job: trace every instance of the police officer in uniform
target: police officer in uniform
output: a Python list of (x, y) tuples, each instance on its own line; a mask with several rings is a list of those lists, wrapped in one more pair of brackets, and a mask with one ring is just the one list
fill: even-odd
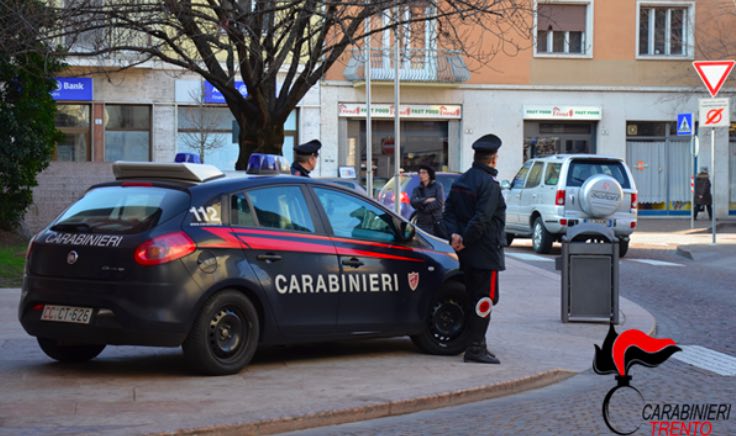
[(492, 364), (500, 363), (499, 359), (487, 349), (485, 337), (489, 325), (492, 306), (499, 301), (498, 272), (505, 269), (503, 246), (505, 242), (505, 215), (506, 205), (502, 195), (500, 184), (495, 180), (498, 173), (496, 169), (497, 152), (502, 143), (496, 135), (488, 134), (473, 142), (474, 158), (473, 166), (454, 182), (445, 205), (443, 220), (451, 244), (458, 254), (468, 294), (472, 304), (469, 308), (474, 312), (469, 316), (470, 344), (464, 355), (464, 361)]
[(316, 167), (320, 149), (322, 145), (319, 140), (314, 139), (306, 143), (298, 145), (294, 147), (294, 161), (291, 166), (291, 174), (297, 176), (310, 177), (309, 174)]

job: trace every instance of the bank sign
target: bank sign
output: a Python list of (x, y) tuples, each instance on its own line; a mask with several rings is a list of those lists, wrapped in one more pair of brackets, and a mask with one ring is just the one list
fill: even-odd
[[(458, 105), (400, 105), (400, 118), (431, 119), (462, 119), (462, 106)], [(338, 115), (341, 117), (357, 117), (364, 118), (366, 115), (366, 105), (361, 103), (340, 103), (338, 106)], [(377, 118), (394, 118), (394, 105), (390, 104), (371, 104), (371, 116)]]
[(602, 107), (584, 106), (541, 105), (523, 106), (524, 116), (522, 117), (526, 120), (601, 120), (602, 116)]
[(51, 95), (54, 100), (61, 101), (93, 101), (93, 78), (80, 78), (58, 77), (56, 79), (57, 86), (55, 90), (51, 92)]
[[(204, 103), (211, 104), (225, 104), (226, 102), (224, 97), (222, 93), (208, 81), (205, 81), (204, 84), (203, 95)], [(247, 88), (242, 81), (236, 81), (235, 84), (236, 89), (238, 90), (243, 97), (247, 97), (248, 93)]]

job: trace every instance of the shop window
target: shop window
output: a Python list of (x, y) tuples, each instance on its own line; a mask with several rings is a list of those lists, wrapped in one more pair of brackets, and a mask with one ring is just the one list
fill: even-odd
[(150, 137), (151, 133), (151, 106), (139, 105), (106, 105), (105, 110), (105, 161), (123, 160), (128, 161), (149, 161), (151, 157)]
[[(239, 127), (231, 112), (228, 108), (220, 106), (178, 106), (178, 115), (177, 151), (195, 153), (200, 155), (203, 163), (211, 164), (222, 170), (233, 170), (239, 154)], [(298, 143), (298, 112), (293, 110), (284, 124), (284, 138), (282, 154), (289, 162), (293, 161), (293, 146)]]
[(590, 54), (588, 48), (589, 44), (587, 35), (592, 35), (592, 31), (588, 31), (588, 27), (592, 26), (591, 11), (592, 5), (587, 2), (569, 3), (538, 3), (537, 10), (536, 53), (541, 54), (566, 55), (583, 55)]
[(55, 119), (55, 123), (56, 127), (63, 135), (59, 142), (55, 145), (54, 159), (60, 161), (87, 161), (91, 160), (90, 128), (90, 105), (58, 104)]
[(644, 57), (650, 56), (671, 57), (691, 57), (691, 44), (693, 32), (690, 18), (694, 5), (694, 1), (681, 5), (671, 5), (643, 4), (639, 5), (638, 55)]

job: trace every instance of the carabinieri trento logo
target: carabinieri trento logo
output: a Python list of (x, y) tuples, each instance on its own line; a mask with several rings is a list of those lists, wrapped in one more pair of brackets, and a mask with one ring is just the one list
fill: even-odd
[(625, 399), (613, 403), (630, 404), (632, 399), (637, 397), (643, 404), (644, 400), (639, 391), (629, 383), (632, 378), (628, 373), (631, 366), (636, 363), (650, 367), (655, 367), (664, 362), (676, 352), (682, 351), (671, 338), (653, 338), (639, 330), (627, 330), (619, 335), (611, 324), (607, 335), (601, 348), (595, 345), (595, 357), (593, 363), (593, 368), (596, 373), (602, 375), (615, 373), (617, 384), (605, 396), (602, 407), (603, 419), (610, 430), (619, 435), (629, 435), (637, 431), (641, 426), (641, 421), (632, 420), (628, 422), (620, 419), (616, 423), (614, 417), (620, 418), (620, 414), (612, 413), (610, 402), (617, 396)]

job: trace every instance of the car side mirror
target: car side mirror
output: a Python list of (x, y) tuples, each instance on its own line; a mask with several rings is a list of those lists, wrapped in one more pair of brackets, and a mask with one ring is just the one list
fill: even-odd
[(507, 190), (511, 188), (511, 183), (507, 180), (502, 180), (500, 183), (500, 185), (503, 190)]

